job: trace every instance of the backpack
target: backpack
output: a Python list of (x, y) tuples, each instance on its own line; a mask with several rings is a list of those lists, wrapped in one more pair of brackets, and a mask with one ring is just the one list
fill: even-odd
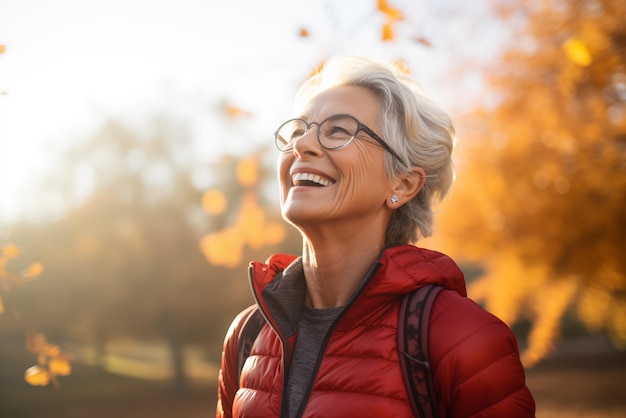
[[(438, 418), (437, 400), (428, 355), (428, 341), (430, 313), (436, 297), (443, 288), (435, 285), (425, 285), (404, 296), (401, 304), (398, 322), (397, 343), (399, 354), (399, 360), (406, 389), (409, 395), (409, 400), (414, 416), (418, 418)], [(255, 339), (266, 322), (257, 307), (245, 320), (238, 343), (238, 381), (240, 381), (243, 365), (250, 352)]]

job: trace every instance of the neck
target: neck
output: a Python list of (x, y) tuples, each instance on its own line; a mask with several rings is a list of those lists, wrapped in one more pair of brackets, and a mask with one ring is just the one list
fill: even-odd
[(303, 235), (303, 261), (304, 273), (307, 285), (307, 305), (313, 308), (327, 308), (343, 306), (360, 284), (372, 264), (379, 255), (384, 245), (384, 228), (381, 233), (376, 233), (374, 229), (365, 227), (350, 231), (339, 231), (330, 227), (328, 233), (319, 230), (312, 234)]

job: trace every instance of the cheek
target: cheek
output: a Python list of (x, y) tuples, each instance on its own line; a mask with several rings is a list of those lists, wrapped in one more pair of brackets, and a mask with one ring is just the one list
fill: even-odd
[(289, 157), (289, 153), (284, 153), (278, 158), (277, 163), (277, 178), (279, 186), (280, 192), (281, 202), (284, 202), (287, 193), (289, 188), (290, 183), (289, 172), (291, 164), (293, 157)]
[[(378, 151), (377, 149), (373, 150), (365, 144), (351, 144), (351, 146), (355, 145), (355, 148), (359, 150), (347, 160), (343, 161), (336, 160), (337, 164), (343, 166), (343, 174), (345, 181), (346, 188), (344, 194), (344, 198), (362, 197), (364, 193), (371, 196), (378, 194), (380, 187), (384, 188), (387, 183), (386, 176), (384, 170), (383, 153)], [(357, 148), (356, 145), (362, 145)]]
[(370, 183), (383, 181), (385, 177), (384, 169), (383, 152), (376, 147), (366, 143), (360, 142), (350, 145), (355, 147), (355, 152), (350, 162), (344, 165), (349, 176), (350, 180), (362, 186)]

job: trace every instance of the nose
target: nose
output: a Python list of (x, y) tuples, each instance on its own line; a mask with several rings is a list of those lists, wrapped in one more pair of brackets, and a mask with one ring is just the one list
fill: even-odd
[(294, 155), (298, 158), (302, 158), (307, 155), (320, 155), (322, 151), (321, 146), (318, 140), (318, 126), (312, 126), (315, 125), (319, 125), (315, 122), (311, 122), (308, 126), (307, 131), (299, 138), (294, 141), (293, 145), (293, 149)]

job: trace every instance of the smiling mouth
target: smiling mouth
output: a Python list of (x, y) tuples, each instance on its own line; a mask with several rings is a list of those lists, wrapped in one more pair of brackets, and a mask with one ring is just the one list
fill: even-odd
[(332, 185), (334, 181), (329, 180), (318, 175), (309, 173), (297, 173), (292, 176), (292, 181), (295, 186), (303, 186), (324, 187)]

